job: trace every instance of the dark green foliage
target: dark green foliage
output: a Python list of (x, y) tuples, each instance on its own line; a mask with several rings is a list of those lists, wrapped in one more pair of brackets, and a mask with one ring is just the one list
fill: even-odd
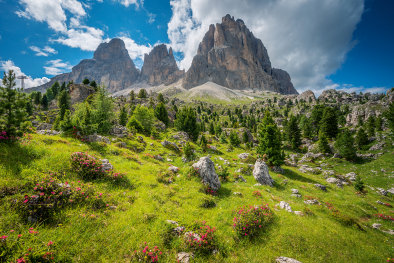
[(327, 136), (323, 133), (325, 132), (320, 131), (319, 134), (318, 148), (320, 152), (324, 153), (328, 153), (330, 152), (330, 148), (328, 142)]
[(135, 99), (135, 95), (134, 90), (132, 90), (129, 95), (130, 96), (130, 100), (134, 100)]
[(60, 88), (60, 92), (65, 91), (66, 90), (66, 86), (65, 82), (63, 82)]
[(326, 107), (323, 114), (322, 118), (320, 122), (320, 128), (325, 135), (329, 138), (336, 138), (336, 137), (338, 133), (338, 120), (334, 109), (330, 107)]
[(205, 136), (203, 135), (205, 134), (202, 134), (200, 140), (200, 146), (202, 147), (206, 147), (207, 143), (207, 140)]
[(285, 155), (281, 149), (281, 145), (280, 132), (277, 126), (267, 110), (266, 112), (259, 129), (259, 139), (260, 143), (256, 150), (258, 154), (262, 156), (265, 154), (268, 158), (268, 164), (271, 166), (279, 166), (284, 163)]
[(201, 114), (201, 108), (199, 104), (197, 108), (197, 113), (200, 114)]
[(90, 83), (89, 79), (85, 78), (82, 82), (84, 85), (88, 85)]
[[(167, 126), (169, 122), (168, 112), (167, 111), (166, 107), (163, 102), (160, 102), (157, 106), (154, 111), (154, 114), (157, 119), (161, 121)], [(161, 94), (160, 92), (159, 95)]]
[(221, 124), (218, 123), (215, 127), (215, 134), (218, 135), (222, 133), (222, 131)]
[(358, 121), (357, 126), (359, 127), (363, 126), (363, 120), (361, 115), (358, 116)]
[(73, 126), (71, 118), (71, 114), (69, 110), (66, 110), (62, 121), (61, 120), (59, 126), (60, 130), (61, 130), (65, 132), (70, 131), (73, 129)]
[(389, 106), (389, 110), (386, 112), (385, 116), (388, 121), (389, 125), (389, 127), (393, 135), (393, 139), (394, 137), (394, 102), (391, 102)]
[(120, 111), (119, 118), (119, 124), (123, 126), (126, 126), (127, 122), (127, 112), (125, 107), (123, 106)]
[(63, 91), (59, 94), (58, 103), (58, 107), (61, 108), (64, 106), (64, 108), (69, 110), (71, 105), (71, 98), (67, 91)]
[(362, 127), (360, 127), (356, 135), (355, 142), (359, 150), (360, 149), (364, 149), (364, 147), (367, 143), (368, 145), (368, 137), (366, 133)]
[(325, 110), (325, 106), (320, 104), (317, 105), (316, 104), (312, 111), (311, 120), (312, 118), (312, 124), (314, 129), (317, 135), (319, 132), (320, 126), (320, 122), (323, 116), (324, 110)]
[(296, 117), (292, 115), (291, 117), (290, 115), (290, 119), (286, 128), (286, 130), (287, 140), (292, 143), (291, 144), (293, 150), (297, 149), (302, 143), (301, 142), (301, 134), (300, 130), (298, 126), (298, 121)]
[(21, 124), (27, 120), (26, 107), (27, 99), (25, 93), (21, 93), (19, 90), (14, 88), (16, 86), (15, 79), (15, 75), (13, 70), (9, 70), (8, 74), (4, 73), (3, 83), (3, 87), (0, 87), (0, 131), (5, 131), (7, 137), (16, 136), (22, 136)]
[(26, 111), (29, 116), (31, 116), (33, 113), (33, 107), (31, 102), (29, 100), (26, 104)]
[(372, 116), (370, 116), (367, 121), (367, 126), (368, 136), (373, 137), (375, 134), (375, 118)]
[(245, 143), (249, 142), (249, 137), (247, 132), (245, 130), (242, 135), (242, 142)]
[(163, 103), (164, 104), (165, 103), (164, 98), (164, 96), (160, 93), (159, 92), (157, 99), (158, 103)]
[(115, 115), (113, 109), (113, 102), (111, 97), (109, 97), (109, 94), (105, 86), (99, 86), (97, 91), (95, 94), (94, 99), (92, 103), (92, 124), (95, 125), (95, 130), (100, 134), (107, 134), (112, 127), (112, 123), (115, 119)]
[(231, 130), (229, 138), (230, 145), (234, 146), (238, 146), (241, 142), (235, 130), (233, 130), (235, 129)]
[(186, 131), (193, 141), (197, 140), (199, 132), (197, 122), (196, 116), (196, 112), (190, 107), (184, 107), (179, 111), (177, 113), (175, 123), (174, 123), (177, 130), (180, 131)]
[(60, 84), (57, 80), (51, 87), (52, 88), (50, 88), (52, 92), (54, 97), (57, 97), (58, 94), (60, 89)]
[(226, 137), (225, 132), (222, 132), (220, 138), (220, 142), (223, 143), (227, 143), (227, 141)]
[(41, 101), (41, 105), (45, 111), (46, 110), (48, 109), (48, 99), (46, 94), (44, 94)]
[(174, 104), (172, 108), (177, 114), (178, 111), (178, 107)]
[(354, 183), (354, 187), (357, 192), (362, 192), (364, 189), (365, 188), (364, 183), (360, 177), (361, 176), (357, 176), (355, 181)]
[(193, 157), (193, 151), (191, 146), (189, 142), (188, 141), (183, 149), (183, 152), (186, 158), (189, 159)]
[(41, 101), (41, 92), (37, 92), (35, 95), (34, 99), (34, 103), (35, 105), (39, 105)]
[(209, 126), (209, 132), (212, 136), (213, 135), (215, 134), (215, 130), (213, 122), (211, 122)]
[(133, 115), (129, 120), (127, 124), (127, 127), (129, 131), (132, 131), (134, 129), (139, 132), (141, 133), (145, 130), (144, 129), (141, 123), (142, 122), (139, 122)]
[(382, 117), (380, 116), (376, 118), (375, 121), (376, 131), (382, 131)]
[(138, 96), (138, 98), (147, 98), (147, 93), (145, 89), (140, 89)]
[(95, 80), (94, 80), (90, 82), (90, 86), (96, 89), (97, 88), (97, 84)]
[(47, 89), (46, 93), (48, 101), (48, 102), (52, 101), (55, 97), (53, 93), (52, 89)]
[(154, 113), (153, 109), (138, 105), (134, 111), (133, 116), (137, 120), (140, 122), (144, 130), (145, 131), (150, 134), (152, 126), (153, 126), (155, 119)]
[(354, 160), (356, 157), (356, 150), (354, 146), (354, 139), (349, 131), (345, 130), (342, 134), (340, 134), (337, 140), (334, 145), (337, 150), (338, 150), (340, 155), (348, 160)]
[(303, 137), (306, 138), (310, 138), (312, 137), (312, 133), (311, 126), (308, 120), (306, 123), (305, 121), (303, 132)]

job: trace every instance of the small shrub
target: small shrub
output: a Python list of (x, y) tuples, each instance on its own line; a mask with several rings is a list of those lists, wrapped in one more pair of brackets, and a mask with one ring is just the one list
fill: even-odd
[(78, 174), (80, 174), (83, 179), (94, 179), (99, 178), (103, 176), (105, 172), (102, 171), (102, 165), (101, 161), (91, 156), (86, 153), (80, 152), (76, 152), (71, 155), (71, 164), (74, 171), (78, 172)]
[(360, 177), (361, 176), (357, 176), (355, 181), (354, 183), (354, 187), (357, 192), (363, 192), (364, 188), (365, 188), (364, 183)]
[(305, 216), (314, 216), (315, 215), (313, 211), (308, 208), (305, 207), (302, 212)]
[(197, 221), (190, 226), (192, 232), (186, 233), (186, 238), (185, 242), (189, 249), (203, 253), (212, 253), (213, 250), (217, 248), (217, 243), (215, 234), (216, 228), (207, 225), (205, 221)]
[(164, 171), (160, 171), (157, 177), (157, 181), (160, 183), (166, 184), (170, 184), (174, 182), (175, 181), (173, 173), (171, 173), (167, 171), (163, 172)]
[(273, 214), (267, 204), (262, 206), (251, 206), (245, 207), (247, 206), (241, 207), (235, 211), (236, 214), (233, 220), (233, 227), (239, 236), (246, 237), (252, 237), (256, 235), (265, 227), (271, 222), (273, 218)]
[(192, 165), (188, 170), (187, 173), (188, 179), (191, 179), (193, 177), (197, 177), (201, 176), (199, 174), (198, 168), (194, 168)]
[(379, 219), (391, 221), (394, 221), (394, 217), (390, 216), (391, 215), (379, 214), (374, 214), (373, 217), (375, 217)]
[(340, 223), (345, 226), (351, 226), (355, 225), (356, 226), (361, 230), (363, 230), (363, 228), (359, 225), (355, 219), (347, 215), (342, 213), (337, 209), (330, 203), (329, 202), (325, 202), (325, 203), (327, 207), (330, 211), (331, 212), (331, 216)]
[(259, 198), (262, 196), (260, 191), (254, 191), (253, 194), (254, 197)]
[(159, 262), (160, 256), (161, 258), (162, 253), (158, 247), (156, 246), (151, 249), (148, 248), (150, 247), (146, 245), (146, 243), (145, 241), (145, 245), (141, 245), (139, 249), (134, 251), (133, 255), (132, 256), (132, 261), (139, 262)]
[(204, 196), (200, 205), (200, 207), (207, 208), (211, 208), (216, 207), (216, 203), (214, 201), (213, 197), (209, 196), (205, 196), (205, 198)]
[(222, 183), (227, 182), (228, 182), (230, 177), (229, 178), (230, 173), (228, 172), (227, 168), (222, 169), (220, 172), (217, 173), (219, 178)]
[(201, 188), (200, 187), (200, 192), (204, 193), (208, 195), (216, 196), (217, 194), (217, 192), (215, 190), (211, 189), (211, 187), (207, 184), (203, 184)]

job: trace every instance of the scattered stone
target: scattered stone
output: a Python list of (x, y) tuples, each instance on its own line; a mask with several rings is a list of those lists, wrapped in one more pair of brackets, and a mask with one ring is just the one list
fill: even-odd
[(279, 166), (274, 166), (272, 169), (273, 172), (280, 174), (284, 174), (285, 173), (284, 169)]
[(324, 175), (332, 176), (335, 175), (335, 171), (333, 170), (324, 170), (323, 172), (323, 176)]
[(54, 130), (37, 130), (36, 133), (43, 135), (51, 135), (49, 136), (58, 135), (62, 133)]
[(238, 179), (245, 183), (247, 182), (245, 178), (241, 175), (238, 175), (237, 179)]
[(333, 157), (331, 158), (341, 158), (341, 155), (338, 153), (334, 153)]
[(247, 159), (249, 157), (249, 153), (242, 153), (238, 155), (239, 159)]
[(208, 157), (202, 157), (197, 163), (193, 164), (193, 167), (198, 169), (199, 174), (204, 184), (209, 184), (210, 188), (216, 191), (217, 190), (221, 187), (221, 184), (218, 176), (216, 172), (215, 173), (215, 168), (214, 164), (210, 158)]
[(262, 184), (258, 183), (256, 184), (253, 185), (255, 186), (262, 186)]
[(167, 158), (167, 160), (166, 158), (167, 162), (172, 162), (174, 160)]
[(331, 184), (337, 183), (338, 181), (338, 179), (333, 177), (330, 177), (329, 179), (328, 177), (326, 181)]
[(110, 138), (104, 137), (106, 136), (94, 135), (87, 135), (89, 136), (84, 136), (83, 139), (88, 141), (91, 142), (104, 142), (110, 145), (111, 143), (109, 139)]
[(374, 223), (372, 226), (372, 228), (377, 229), (381, 229), (379, 228), (383, 225), (382, 224)]
[(164, 161), (163, 157), (159, 156), (161, 155), (158, 155), (154, 156), (154, 159), (161, 161)]
[(264, 161), (262, 161), (259, 159), (258, 159), (255, 164), (255, 167), (253, 171), (253, 175), (256, 180), (257, 181), (261, 184), (266, 185), (273, 187), (273, 186), (275, 182), (274, 181), (269, 174), (268, 168)]
[(109, 206), (109, 209), (114, 210), (118, 209), (117, 208), (116, 206)]
[(279, 263), (302, 263), (299, 261), (294, 259), (281, 256), (281, 257), (276, 258), (276, 262)]
[(356, 176), (358, 176), (353, 172), (351, 172), (345, 175), (346, 179), (347, 178), (351, 181), (355, 181), (356, 180)]
[(292, 193), (295, 194), (299, 194), (299, 191), (296, 189), (291, 189)]
[(323, 191), (327, 191), (326, 187), (323, 185), (319, 184), (315, 184), (315, 186)]
[(383, 205), (385, 204), (379, 200), (377, 200), (376, 203)]
[(369, 150), (371, 151), (382, 150), (385, 144), (386, 143), (383, 142), (376, 144), (372, 146)]
[(162, 147), (168, 148), (172, 148), (176, 151), (178, 151), (176, 152), (180, 151), (179, 147), (175, 144), (176, 143), (170, 142), (166, 140), (165, 140), (162, 142), (160, 143), (164, 146)]
[(188, 162), (188, 159), (186, 157), (182, 157), (182, 162), (184, 163)]
[(392, 194), (394, 194), (394, 188), (391, 188), (386, 191)]
[(381, 167), (381, 172), (384, 173), (386, 173), (386, 171), (382, 168)]
[(179, 168), (175, 166), (171, 166), (167, 169), (170, 171), (174, 173), (177, 173), (179, 170)]
[(294, 197), (299, 198), (303, 197), (299, 194), (292, 194), (291, 196)]
[(288, 181), (287, 179), (286, 179), (282, 181), (282, 184), (286, 185)]
[(305, 200), (304, 203), (308, 205), (319, 204), (319, 202), (315, 199), (311, 199), (313, 200)]
[(177, 262), (182, 263), (189, 263), (191, 259), (194, 259), (194, 255), (193, 253), (181, 252), (177, 254), (176, 258)]
[(387, 196), (388, 192), (385, 190), (381, 188), (376, 188), (378, 191), (377, 192), (382, 195), (385, 196)]
[(170, 224), (177, 225), (178, 227), (178, 222), (171, 220), (166, 220), (166, 222)]
[(113, 170), (113, 168), (112, 164), (110, 164), (108, 159), (103, 159), (99, 160), (102, 162), (102, 170), (103, 172), (111, 170)]
[(290, 205), (287, 203), (283, 201), (280, 202), (280, 207), (281, 209), (285, 209), (287, 211), (291, 213), (293, 212)]
[(239, 196), (241, 196), (242, 198), (243, 194), (239, 192), (235, 192), (232, 194)]

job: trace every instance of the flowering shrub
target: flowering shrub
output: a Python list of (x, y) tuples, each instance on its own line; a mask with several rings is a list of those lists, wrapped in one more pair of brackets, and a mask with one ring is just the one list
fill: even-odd
[(254, 191), (253, 193), (253, 197), (254, 196), (258, 198), (260, 198), (262, 196), (260, 192), (258, 191)]
[(172, 172), (171, 173), (167, 171), (166, 172), (160, 171), (157, 177), (157, 181), (161, 183), (168, 184), (170, 184), (174, 182), (175, 180), (174, 176)]
[(310, 211), (310, 209), (305, 207), (302, 212), (304, 215), (309, 216), (314, 216), (315, 215), (311, 209)]
[(330, 211), (331, 212), (331, 216), (343, 225), (347, 226), (351, 226), (355, 225), (356, 226), (361, 230), (363, 230), (363, 228), (358, 224), (354, 218), (349, 217), (349, 216), (342, 213), (337, 209), (331, 203), (327, 202), (325, 202), (326, 206)]
[(391, 262), (394, 263), (394, 258), (389, 258), (388, 257), (387, 262)]
[(379, 214), (375, 214), (372, 216), (383, 220), (389, 220), (394, 221), (394, 217), (390, 216), (391, 215)]
[(71, 155), (71, 165), (73, 169), (77, 172), (85, 179), (94, 179), (102, 177), (105, 172), (103, 171), (102, 170), (102, 166), (103, 168), (101, 161), (91, 156), (86, 153), (80, 152), (76, 152)]
[(161, 257), (162, 253), (157, 246), (153, 247), (153, 249), (149, 249), (149, 246), (146, 245), (146, 241), (145, 244), (145, 246), (141, 245), (139, 249), (134, 251), (133, 255), (132, 256), (132, 260), (138, 262), (159, 262), (159, 258)]
[[(45, 240), (41, 240), (38, 234), (38, 231), (35, 231), (34, 228), (30, 228), (28, 232), (20, 232), (11, 230), (5, 235), (0, 236), (0, 262), (13, 262), (12, 260), (16, 259), (15, 263), (34, 262), (58, 262), (55, 258), (54, 252), (51, 250), (54, 245), (54, 242)], [(28, 248), (25, 246), (21, 246), (21, 244), (28, 244), (32, 246)]]
[(199, 177), (200, 175), (198, 170), (199, 169), (192, 166), (188, 169), (187, 173), (188, 179), (191, 179), (193, 177)]
[(7, 133), (8, 132), (2, 131), (0, 133), (0, 142), (5, 142), (19, 139), (19, 137), (12, 136), (8, 136)]
[(85, 185), (79, 181), (75, 183), (73, 182), (69, 183), (67, 182), (61, 183), (58, 179), (50, 177), (46, 177), (42, 178), (33, 178), (25, 187), (29, 194), (24, 194), (23, 197), (19, 198), (14, 201), (14, 207), (22, 216), (25, 220), (27, 219), (31, 222), (43, 220), (53, 217), (53, 215), (61, 211), (63, 208), (84, 202), (90, 203), (93, 207), (98, 208), (104, 207), (105, 205), (102, 199), (102, 194), (95, 193), (94, 187), (90, 185)]
[(235, 211), (236, 215), (233, 220), (233, 227), (239, 236), (247, 236), (251, 237), (257, 235), (261, 229), (262, 229), (266, 226), (272, 221), (273, 217), (273, 213), (269, 208), (268, 204), (261, 206), (248, 206), (241, 207)]
[(216, 243), (217, 243), (215, 235), (216, 228), (210, 226), (206, 224), (206, 221), (195, 221), (190, 227), (192, 231), (185, 233), (185, 242), (188, 248), (203, 253), (210, 253), (217, 247)]
[(200, 192), (202, 192), (208, 195), (216, 196), (217, 194), (217, 192), (211, 188), (208, 184), (204, 184), (204, 182), (201, 188), (200, 187)]
[(227, 182), (228, 182), (230, 177), (229, 178), (230, 173), (228, 172), (227, 168), (222, 169), (220, 172), (217, 173), (219, 178), (222, 183)]

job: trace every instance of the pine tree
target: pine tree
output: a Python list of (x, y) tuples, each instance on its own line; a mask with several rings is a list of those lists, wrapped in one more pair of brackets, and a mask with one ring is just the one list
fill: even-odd
[(314, 128), (314, 132), (315, 131), (317, 135), (318, 134), (320, 129), (320, 122), (323, 116), (325, 108), (325, 106), (323, 105), (317, 104), (319, 105), (315, 105), (312, 111), (311, 120), (312, 118), (312, 124)]
[(341, 134), (337, 140), (334, 145), (337, 149), (340, 155), (345, 158), (349, 160), (352, 160), (356, 158), (356, 150), (354, 146), (354, 139), (351, 135), (349, 131), (346, 130)]
[(159, 93), (157, 99), (158, 103), (163, 103), (164, 104), (165, 103), (163, 94)]
[(48, 95), (44, 94), (41, 101), (41, 104), (45, 111), (46, 110), (48, 109), (48, 101), (47, 96)]
[[(167, 110), (163, 102), (160, 102), (156, 108), (155, 107), (154, 113), (155, 117), (159, 120), (161, 121), (167, 126), (169, 122), (169, 119)], [(161, 94), (160, 92), (159, 94)]]
[(47, 89), (46, 93), (48, 101), (49, 102), (53, 100), (54, 98), (55, 100), (55, 97), (53, 93), (52, 89)]
[(65, 112), (63, 121), (61, 121), (59, 127), (60, 125), (60, 130), (65, 132), (70, 131), (73, 129), (73, 125), (72, 123), (70, 110), (66, 110)]
[(388, 121), (389, 127), (392, 133), (393, 139), (394, 137), (394, 102), (391, 102), (389, 106), (389, 110), (385, 113), (385, 116)]
[(14, 88), (16, 86), (15, 79), (15, 74), (13, 70), (9, 70), (7, 75), (4, 71), (4, 76), (2, 81), (3, 87), (0, 86), (0, 131), (6, 132), (6, 137), (18, 136), (22, 136), (21, 124), (27, 120), (26, 107), (27, 99), (25, 94)]
[(216, 134), (215, 133), (214, 125), (212, 121), (209, 126), (209, 133), (212, 135)]
[(201, 114), (201, 108), (199, 104), (197, 108), (197, 113), (200, 114)]
[(256, 150), (259, 155), (263, 156), (264, 154), (268, 156), (268, 164), (271, 166), (279, 166), (284, 163), (285, 155), (281, 149), (281, 145), (280, 132), (277, 126), (267, 110), (259, 128), (259, 145)]
[(312, 136), (312, 132), (311, 127), (309, 121), (308, 121), (304, 123), (303, 136), (305, 138), (311, 138)]
[(91, 118), (91, 111), (88, 103), (85, 103), (85, 110), (83, 118), (82, 125), (83, 133), (86, 135), (90, 135), (92, 130), (91, 128), (92, 123)]
[(52, 92), (54, 97), (58, 97), (57, 96), (59, 92), (60, 87), (60, 83), (57, 81), (50, 87), (52, 88), (50, 88)]
[(318, 148), (320, 152), (326, 154), (324, 153), (329, 153), (330, 151), (329, 143), (328, 142), (327, 137), (321, 129), (319, 132), (319, 135)]
[(215, 134), (218, 135), (222, 133), (222, 129), (220, 124), (218, 123), (215, 127)]
[(379, 117), (377, 117), (375, 121), (376, 131), (382, 131), (382, 119), (380, 115)]
[(123, 126), (126, 126), (127, 124), (127, 112), (125, 107), (123, 106), (120, 111), (119, 118), (119, 124)]
[(238, 146), (241, 142), (238, 136), (238, 135), (234, 129), (232, 130), (231, 130), (229, 138), (230, 145), (234, 146)]
[(375, 134), (375, 118), (372, 116), (370, 116), (367, 121), (367, 125), (368, 135), (369, 137), (373, 137)]
[(58, 102), (58, 106), (61, 110), (62, 106), (64, 106), (65, 110), (69, 110), (71, 105), (71, 98), (67, 91), (63, 91), (59, 94)]
[(97, 133), (102, 134), (107, 134), (112, 127), (112, 123), (114, 122), (116, 118), (115, 114), (113, 110), (114, 106), (113, 103), (113, 99), (110, 97), (106, 87), (104, 86), (99, 86), (97, 91), (94, 96), (92, 103), (92, 122), (95, 126)]
[(84, 85), (88, 85), (90, 83), (89, 79), (85, 78), (82, 82)]
[(143, 98), (147, 98), (147, 93), (145, 89), (140, 89), (138, 96), (138, 98), (142, 99)]
[[(66, 86), (65, 82), (63, 82), (60, 89), (60, 94), (61, 92), (66, 90)], [(56, 97), (56, 96), (55, 95), (55, 97)]]
[(137, 120), (135, 116), (132, 116), (129, 120), (127, 124), (127, 129), (131, 132), (133, 132), (134, 129), (139, 132), (141, 133), (145, 130), (144, 129), (140, 121)]
[(222, 143), (226, 143), (227, 142), (225, 132), (222, 132), (220, 138), (220, 142)]
[(153, 109), (138, 105), (134, 111), (133, 116), (137, 120), (140, 122), (146, 132), (150, 134), (152, 126), (153, 126), (155, 118)]
[(28, 115), (28, 116), (32, 116), (33, 112), (33, 107), (30, 101), (27, 101), (26, 106), (26, 111)]
[(356, 135), (355, 142), (356, 146), (357, 144), (358, 149), (363, 149), (365, 145), (367, 145), (369, 141), (368, 140), (368, 136), (367, 134), (362, 127), (360, 127)]
[(129, 93), (130, 97), (130, 100), (135, 100), (135, 95), (134, 90), (131, 90), (130, 95)]
[(208, 142), (205, 136), (203, 135), (205, 134), (202, 134), (200, 140), (200, 146), (205, 148)]
[(97, 84), (95, 80), (94, 80), (90, 82), (90, 86), (96, 89), (97, 88)]
[(302, 143), (301, 142), (301, 134), (300, 130), (298, 126), (298, 122), (296, 117), (292, 115), (291, 114), (287, 127), (286, 126), (287, 140), (292, 143), (291, 144), (293, 150), (297, 149)]
[(339, 131), (338, 124), (338, 119), (337, 117), (334, 109), (330, 107), (326, 107), (323, 114), (322, 118), (320, 122), (320, 128), (324, 134), (330, 138), (336, 138), (337, 135)]
[(34, 98), (34, 103), (35, 105), (39, 105), (41, 101), (41, 92), (37, 92)]
[(182, 109), (178, 111), (176, 115), (176, 119), (174, 123), (175, 126), (178, 131), (183, 131), (187, 132), (192, 139), (192, 140), (196, 141), (198, 137), (199, 132), (197, 122), (196, 112), (190, 107), (183, 107)]
[(205, 122), (203, 119), (200, 124), (200, 131), (202, 132), (206, 132)]
[(150, 97), (149, 100), (149, 108), (153, 108), (155, 104), (154, 101), (153, 97)]

